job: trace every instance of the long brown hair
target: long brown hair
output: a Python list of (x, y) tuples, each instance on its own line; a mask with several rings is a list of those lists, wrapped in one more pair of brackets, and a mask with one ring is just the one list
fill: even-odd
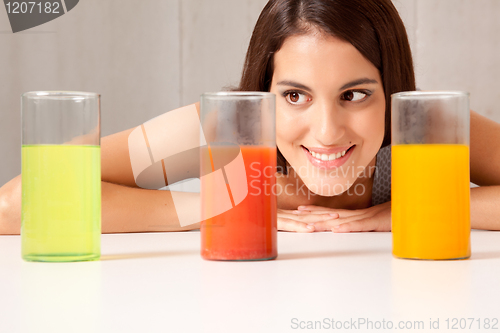
[[(390, 0), (270, 0), (262, 11), (254, 29), (247, 52), (239, 88), (242, 91), (269, 91), (274, 69), (273, 59), (275, 54), (282, 46), (286, 38), (295, 35), (308, 33), (314, 28), (350, 43), (379, 70), (383, 84), (386, 102), (385, 121), (385, 133), (382, 147), (389, 145), (391, 141), (391, 126), (390, 95), (397, 92), (415, 90), (415, 79), (411, 51), (404, 25), (396, 9)], [(286, 161), (278, 149), (278, 165), (284, 168)]]

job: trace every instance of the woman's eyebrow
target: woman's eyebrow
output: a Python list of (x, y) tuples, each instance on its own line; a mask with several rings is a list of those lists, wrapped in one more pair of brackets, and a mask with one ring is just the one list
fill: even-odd
[[(374, 79), (364, 78), (360, 78), (347, 83), (342, 86), (339, 90), (339, 91), (353, 87), (362, 84), (376, 84), (379, 82), (378, 81)], [(311, 91), (312, 90), (308, 87), (302, 84), (292, 81), (288, 80), (284, 80), (277, 83), (277, 85), (293, 86), (293, 87), (304, 90)]]
[(312, 90), (308, 87), (302, 84), (292, 81), (285, 80), (277, 83), (277, 85), (293, 86), (293, 87), (304, 90), (310, 91)]
[(377, 84), (378, 82), (377, 80), (366, 78), (360, 78), (362, 79), (357, 79), (353, 81), (347, 83), (342, 86), (339, 90), (343, 90), (349, 88), (362, 84)]

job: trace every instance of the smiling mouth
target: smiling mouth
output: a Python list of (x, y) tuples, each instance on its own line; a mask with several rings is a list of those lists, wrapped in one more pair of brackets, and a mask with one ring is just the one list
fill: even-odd
[(323, 154), (314, 152), (303, 146), (302, 147), (314, 158), (319, 161), (325, 162), (328, 161), (333, 161), (339, 159), (344, 156), (356, 146), (357, 145), (353, 145), (346, 150), (341, 152), (330, 154)]

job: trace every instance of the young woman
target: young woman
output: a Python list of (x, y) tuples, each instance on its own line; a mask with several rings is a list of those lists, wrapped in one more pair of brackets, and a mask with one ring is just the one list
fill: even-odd
[[(411, 53), (403, 23), (390, 0), (271, 0), (262, 11), (251, 38), (239, 90), (250, 91), (269, 91), (276, 94), (278, 164), (281, 168), (276, 180), (283, 190), (278, 199), (278, 229), (301, 232), (326, 231), (342, 232), (359, 231), (391, 231), (390, 207), (390, 95), (396, 92), (416, 90)], [(200, 225), (180, 227), (170, 192), (137, 188), (131, 166), (128, 145), (130, 129), (102, 139), (102, 232), (168, 231), (194, 229)], [(471, 190), (471, 222), (473, 228), (500, 230), (500, 148), (500, 125), (471, 111), (471, 181), (482, 186)], [(0, 233), (20, 233), (20, 178), (17, 177), (0, 189)], [(170, 129), (173, 134), (188, 137), (191, 133), (174, 123)], [(185, 194), (188, 202), (193, 194)]]

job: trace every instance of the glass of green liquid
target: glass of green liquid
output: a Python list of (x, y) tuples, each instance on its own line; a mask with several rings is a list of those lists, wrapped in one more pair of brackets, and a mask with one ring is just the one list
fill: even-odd
[(61, 262), (95, 260), (100, 258), (101, 213), (100, 132), (100, 95), (95, 93), (55, 91), (26, 92), (22, 96), (22, 217), (21, 228), (22, 258), (27, 261)]

